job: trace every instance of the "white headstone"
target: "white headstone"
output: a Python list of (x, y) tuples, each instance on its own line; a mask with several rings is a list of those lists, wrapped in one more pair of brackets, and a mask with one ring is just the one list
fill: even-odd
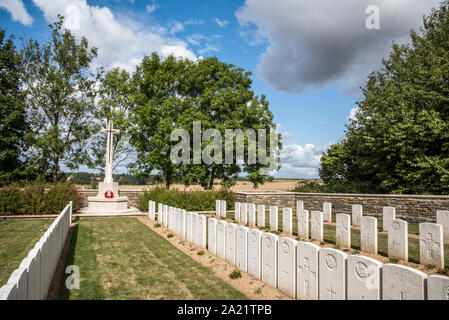
[(237, 225), (233, 223), (228, 223), (226, 226), (225, 232), (226, 232), (225, 238), (225, 242), (226, 248), (225, 257), (226, 261), (233, 265), (235, 265), (236, 248), (236, 231)]
[(312, 211), (311, 216), (311, 239), (314, 240), (323, 241), (323, 213), (319, 211)]
[(319, 300), (346, 300), (346, 270), (347, 254), (339, 250), (328, 248), (321, 248), (319, 252)]
[(182, 237), (187, 238), (187, 233), (186, 229), (187, 227), (186, 210), (182, 210), (181, 213), (182, 224), (181, 229), (182, 233)]
[(292, 216), (293, 216), (291, 208), (283, 208), (283, 221), (282, 219), (283, 231), (284, 233), (293, 234), (293, 223)]
[(351, 233), (350, 222), (351, 218), (350, 215), (346, 214), (337, 214), (336, 217), (336, 243), (341, 245), (343, 247), (350, 248), (351, 246)]
[(332, 203), (326, 202), (324, 202), (323, 205), (323, 221), (327, 222), (331, 222), (332, 220)]
[(248, 265), (248, 273), (257, 279), (261, 279), (261, 273), (262, 267), (261, 265), (262, 261), (261, 257), (262, 251), (262, 245), (261, 240), (263, 232), (259, 230), (255, 229), (248, 229), (248, 257), (247, 261)]
[(206, 248), (206, 244), (207, 240), (206, 241), (207, 233), (207, 217), (204, 215), (198, 215), (197, 221), (198, 225), (197, 230), (197, 245), (202, 248)]
[(265, 206), (263, 205), (258, 205), (257, 208), (257, 226), (260, 227), (265, 227)]
[(363, 209), (362, 205), (357, 204), (353, 204), (355, 205), (352, 205), (352, 224), (355, 226), (360, 226), (361, 224), (361, 220), (363, 213)]
[(427, 279), (427, 299), (430, 300), (443, 300), (448, 301), (449, 299), (449, 277), (440, 275), (430, 275)]
[(269, 209), (269, 219), (270, 229), (273, 231), (278, 231), (278, 207), (274, 206), (270, 206)]
[(246, 224), (248, 223), (248, 203), (241, 203), (240, 220), (241, 223)]
[(208, 221), (208, 250), (211, 254), (216, 255), (216, 233), (217, 219), (213, 218), (209, 218)]
[(304, 202), (301, 200), (297, 200), (296, 203), (296, 214), (299, 218), (299, 214), (304, 210)]
[(241, 218), (240, 219), (241, 203), (239, 202), (235, 202), (234, 208), (235, 206), (234, 215), (234, 219), (236, 222), (240, 222)]
[(220, 258), (224, 260), (225, 258), (225, 252), (226, 248), (225, 243), (225, 229), (227, 224), (226, 222), (222, 220), (218, 220), (217, 222), (217, 226), (216, 251), (216, 255)]
[(167, 227), (168, 225), (168, 205), (164, 205), (163, 208), (163, 226)]
[(236, 232), (236, 267), (241, 270), (245, 272), (247, 272), (248, 262), (247, 264), (248, 258), (248, 251), (247, 253), (248, 245), (248, 228), (244, 226), (238, 226)]
[(383, 222), (382, 220), (383, 226), (383, 231), (388, 231), (388, 229), (390, 225), (392, 220), (396, 218), (395, 215), (395, 208), (393, 207), (383, 207)]
[(377, 219), (373, 217), (367, 216), (362, 216), (361, 221), (361, 251), (369, 253), (377, 254), (378, 246)]
[(248, 205), (248, 224), (251, 226), (256, 226), (256, 208), (255, 204), (251, 204), (253, 203), (249, 204)]
[(300, 238), (307, 239), (309, 238), (309, 211), (307, 210), (303, 210), (299, 212), (298, 213), (298, 235)]
[(449, 210), (437, 210), (437, 224), (439, 224), (443, 226), (443, 234), (444, 240), (448, 241), (449, 239)]
[(192, 212), (187, 212), (186, 215), (186, 237), (189, 242), (193, 242), (193, 238), (192, 221)]
[(291, 238), (280, 237), (278, 241), (278, 265), (277, 269), (278, 275), (278, 289), (282, 292), (288, 296), (292, 298), (296, 298), (296, 249), (297, 241)]
[(402, 265), (389, 263), (383, 265), (382, 272), (382, 300), (425, 300), (425, 281), (428, 275), (416, 269)]
[(439, 269), (444, 269), (444, 250), (443, 233), (443, 229), (440, 224), (430, 223), (420, 223), (419, 226), (420, 248), (420, 263), (424, 265), (433, 265)]
[(160, 202), (158, 205), (158, 219), (157, 219), (160, 225), (161, 223), (162, 225), (163, 214), (162, 216), (163, 210), (163, 206)]
[(408, 262), (408, 224), (406, 221), (399, 219), (393, 219), (390, 223), (388, 234), (388, 258), (397, 258)]
[(226, 202), (225, 200), (221, 200), (220, 204), (221, 206), (220, 213), (221, 217), (226, 218)]
[(198, 245), (198, 223), (199, 223), (198, 219), (199, 217), (197, 213), (192, 213), (192, 243)]
[(368, 257), (357, 255), (349, 255), (347, 263), (347, 300), (381, 300), (381, 295), (380, 284), (381, 278), (381, 269), (383, 264), (379, 261)]
[(216, 200), (216, 208), (215, 212), (216, 216), (221, 216), (220, 211), (221, 213), (221, 200)]
[(279, 237), (271, 233), (265, 232), (261, 236), (262, 250), (261, 259), (262, 261), (261, 280), (265, 283), (275, 288), (277, 287), (277, 260), (278, 256), (277, 251), (277, 244)]
[(320, 249), (318, 245), (308, 242), (299, 242), (297, 246), (297, 299), (302, 300), (318, 300), (319, 296), (318, 295), (319, 290), (318, 285), (318, 272), (319, 268), (318, 261), (318, 253)]

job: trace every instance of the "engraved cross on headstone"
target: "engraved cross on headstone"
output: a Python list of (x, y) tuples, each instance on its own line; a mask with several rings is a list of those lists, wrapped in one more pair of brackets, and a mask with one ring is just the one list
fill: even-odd
[(302, 272), (302, 273), (304, 277), (304, 290), (307, 296), (310, 296), (310, 281), (314, 279), (316, 279), (316, 272), (313, 272), (311, 268), (310, 267), (310, 263), (308, 258), (304, 258), (304, 262), (302, 266), (298, 266), (298, 272)]
[(332, 299), (333, 295), (336, 295), (336, 293), (333, 288), (332, 284), (331, 284), (329, 289), (327, 289), (327, 293), (328, 291), (330, 295), (330, 300), (334, 300)]
[(427, 233), (426, 239), (421, 241), (424, 243), (424, 244), (426, 248), (426, 252), (429, 259), (433, 259), (435, 251), (436, 249), (437, 251), (440, 245), (440, 244), (434, 240), (432, 235), (431, 233)]
[(115, 134), (119, 134), (121, 130), (115, 129), (113, 127), (113, 123), (110, 119), (108, 123), (108, 128), (102, 129), (101, 132), (107, 134), (107, 143), (106, 154), (105, 175), (104, 182), (113, 182), (112, 174), (113, 152), (113, 135)]

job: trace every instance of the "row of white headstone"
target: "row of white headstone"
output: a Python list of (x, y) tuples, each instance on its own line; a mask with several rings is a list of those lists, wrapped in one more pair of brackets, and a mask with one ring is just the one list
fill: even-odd
[(48, 293), (69, 229), (72, 218), (72, 202), (70, 202), (53, 222), (41, 238), (29, 252), (27, 256), (21, 263), (19, 267), (13, 272), (8, 280), (7, 284), (0, 288), (0, 300), (42, 300), (47, 298)]
[[(352, 220), (349, 214), (336, 214), (336, 243), (343, 247), (351, 248), (351, 219), (353, 225), (361, 227), (361, 248), (362, 252), (378, 254), (378, 237), (377, 218), (369, 216), (363, 216), (362, 205), (352, 205)], [(444, 268), (444, 246), (443, 235), (448, 226), (449, 211), (437, 210), (437, 223), (419, 223), (420, 249), (420, 263), (426, 265), (432, 265), (438, 268)], [(388, 251), (389, 257), (408, 261), (408, 223), (400, 219), (396, 219), (394, 207), (383, 207), (383, 227), (388, 233)], [(298, 199), (296, 203), (296, 211), (298, 219), (298, 237), (309, 240), (309, 220), (311, 229), (310, 235), (312, 240), (323, 241), (323, 221), (332, 221), (332, 203), (323, 203), (323, 211), (312, 211), (304, 210), (304, 203)], [(265, 227), (265, 205), (258, 205), (252, 204), (235, 202), (235, 221), (254, 226)], [(282, 232), (293, 235), (293, 216), (291, 208), (282, 208)], [(278, 231), (278, 208), (274, 206), (269, 206), (269, 226), (272, 231)]]
[[(425, 299), (434, 300), (449, 300), (449, 277), (434, 275), (428, 276), (424, 273), (413, 268), (396, 264), (384, 264), (374, 259), (359, 255), (349, 255), (342, 251), (330, 248), (324, 248), (306, 241), (297, 241), (291, 238), (278, 236), (271, 233), (210, 217), (207, 221), (207, 247), (208, 251), (254, 277), (290, 296), (297, 299), (330, 300), (421, 300)], [(189, 239), (187, 230), (187, 240), (195, 242)], [(162, 207), (161, 215), (165, 214)], [(182, 220), (185, 215), (181, 214)], [(205, 224), (201, 223), (203, 229)]]
[(206, 248), (206, 216), (184, 210), (170, 206), (161, 204), (158, 204), (158, 213), (155, 212), (156, 202), (149, 200), (149, 218), (152, 220), (156, 220), (156, 216), (157, 214), (157, 219), (160, 224), (168, 228), (169, 230), (202, 248)]

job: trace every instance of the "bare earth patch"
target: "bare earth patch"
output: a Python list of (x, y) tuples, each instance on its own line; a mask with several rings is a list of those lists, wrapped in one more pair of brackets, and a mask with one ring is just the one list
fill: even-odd
[(162, 226), (157, 228), (153, 227), (156, 222), (149, 220), (149, 217), (138, 217), (137, 219), (157, 233), (167, 239), (174, 246), (202, 265), (212, 270), (215, 276), (223, 280), (237, 290), (243, 293), (249, 298), (253, 300), (293, 300), (278, 290), (265, 284), (261, 281), (254, 278), (245, 272), (241, 272), (242, 277), (237, 279), (230, 279), (229, 275), (236, 267), (211, 254), (206, 249), (204, 255), (198, 255), (199, 247), (189, 242), (185, 239), (175, 234), (172, 238), (167, 238), (167, 234), (171, 232), (166, 228)]

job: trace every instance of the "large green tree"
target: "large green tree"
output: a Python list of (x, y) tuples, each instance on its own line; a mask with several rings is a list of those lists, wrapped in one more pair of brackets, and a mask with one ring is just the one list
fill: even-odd
[[(248, 159), (248, 142), (244, 144), (245, 152), (240, 164), (234, 151), (232, 163), (225, 163), (225, 129), (241, 129), (243, 132), (248, 129), (264, 129), (268, 131), (274, 129), (273, 116), (269, 109), (265, 97), (257, 97), (251, 89), (250, 73), (231, 64), (224, 63), (215, 58), (206, 58), (197, 62), (171, 57), (162, 60), (155, 52), (151, 57), (146, 57), (138, 68), (133, 79), (137, 90), (135, 101), (132, 141), (138, 153), (137, 169), (148, 174), (154, 170), (159, 172), (167, 186), (178, 180), (186, 185), (197, 183), (208, 189), (212, 188), (214, 181), (220, 179), (226, 185), (231, 185), (241, 172), (246, 172), (255, 185), (262, 183), (271, 177), (260, 173), (260, 169), (268, 167), (269, 163), (263, 164), (258, 161), (252, 164)], [(193, 163), (194, 156), (193, 129), (193, 121), (201, 121), (201, 135), (208, 129), (218, 129), (223, 140), (203, 139), (200, 149), (202, 153), (214, 141), (219, 143), (223, 150), (220, 154), (211, 151), (212, 157), (220, 157), (221, 161)], [(189, 147), (187, 151), (191, 163), (174, 163), (170, 157), (172, 148), (180, 141), (171, 139), (171, 133), (176, 129), (183, 129), (189, 133)], [(268, 139), (264, 151), (268, 151), (270, 144)]]
[(28, 129), (28, 125), (26, 117), (25, 99), (25, 95), (21, 89), (22, 81), (22, 61), (20, 53), (18, 53), (14, 44), (12, 36), (5, 40), (5, 30), (0, 29), (0, 185), (12, 182), (12, 181), (26, 177), (24, 162), (24, 152), (27, 146), (26, 141), (26, 136)]
[(321, 159), (320, 177), (333, 189), (339, 191), (432, 194), (449, 194), (449, 2), (445, 1), (440, 7), (423, 18), (424, 22), (420, 32), (411, 32), (411, 43), (404, 45), (394, 44), (389, 58), (383, 61), (383, 69), (371, 74), (363, 90), (364, 99), (358, 103), (358, 109), (355, 119), (347, 127), (346, 136), (340, 143), (333, 145)]
[(27, 106), (29, 110), (30, 122), (34, 134), (33, 149), (28, 153), (34, 163), (34, 169), (45, 174), (49, 180), (56, 181), (61, 177), (61, 165), (74, 170), (81, 164), (87, 162), (88, 157), (87, 148), (87, 142), (95, 128), (94, 117), (95, 78), (90, 72), (91, 63), (97, 55), (97, 48), (89, 48), (87, 39), (83, 37), (79, 40), (68, 30), (63, 28), (64, 17), (59, 16), (59, 21), (50, 25), (52, 32), (51, 40), (41, 45), (37, 41), (29, 40), (23, 50), (27, 99)]

